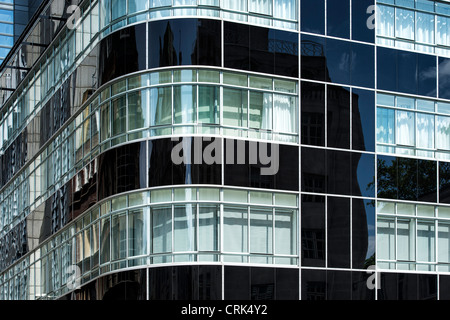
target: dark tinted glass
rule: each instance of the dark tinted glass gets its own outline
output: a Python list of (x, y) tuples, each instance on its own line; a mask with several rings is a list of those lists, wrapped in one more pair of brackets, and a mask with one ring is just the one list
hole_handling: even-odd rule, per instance
[(403, 51), (398, 51), (397, 62), (397, 68), (398, 66), (397, 75), (397, 83), (398, 91), (403, 92), (409, 93), (413, 94), (417, 92), (418, 84), (417, 56), (417, 54), (415, 53)]
[(446, 203), (450, 204), (450, 163), (446, 162), (440, 162), (439, 165), (439, 202), (442, 203)]
[(134, 72), (146, 69), (146, 24), (139, 24), (125, 28), (113, 33), (100, 41), (99, 66), (99, 86), (117, 77)]
[(352, 176), (351, 165), (351, 153), (342, 151), (326, 150), (327, 158), (327, 193), (350, 195), (351, 193)]
[(351, 300), (352, 282), (351, 271), (343, 271), (327, 270), (327, 300)]
[(350, 149), (350, 92), (349, 88), (327, 85), (327, 146), (330, 147)]
[(327, 255), (328, 267), (345, 268), (350, 268), (350, 200), (345, 198), (328, 197), (327, 210)]
[(250, 26), (250, 70), (252, 71), (266, 73), (274, 73), (275, 57), (273, 47), (271, 47), (274, 40), (274, 31), (270, 29), (261, 27)]
[(350, 0), (334, 0), (332, 1), (327, 1), (327, 35), (332, 36), (344, 38), (350, 38)]
[(375, 95), (373, 91), (370, 91), (358, 89), (352, 89), (352, 146), (354, 150), (371, 151), (375, 151)]
[(275, 271), (275, 288), (276, 300), (299, 300), (299, 269), (280, 268), (276, 268)]
[(398, 183), (397, 187), (398, 193), (398, 199), (405, 200), (416, 200), (417, 196), (417, 159), (401, 158), (397, 158), (398, 174)]
[(250, 287), (251, 276), (250, 272), (250, 268), (246, 267), (242, 267), (226, 266), (224, 272), (224, 287), (224, 300), (249, 300), (251, 296)]
[[(368, 289), (368, 281), (373, 285), (375, 280), (373, 277), (373, 273), (359, 272), (352, 272), (352, 300), (375, 300), (375, 290)], [(371, 280), (368, 278), (372, 276)]]
[(450, 276), (448, 275), (439, 275), (439, 299), (442, 300), (450, 300)]
[(450, 59), (448, 58), (439, 57), (439, 68), (438, 72), (439, 92), (439, 98), (448, 99), (450, 99)]
[(374, 0), (359, 0), (355, 1), (352, 1), (352, 39), (356, 40), (369, 42), (374, 44), (375, 36), (375, 11), (374, 13), (375, 7), (371, 11), (369, 8), (374, 5)]
[(251, 284), (250, 288), (251, 292), (251, 300), (275, 300), (275, 269), (271, 268), (260, 268), (256, 267), (251, 269)]
[(303, 147), (301, 151), (301, 155), (302, 185), (301, 190), (307, 192), (316, 192), (323, 193), (327, 192), (327, 184), (326, 186), (327, 178), (326, 155), (326, 151), (322, 149), (309, 148)]
[(372, 154), (368, 154), (352, 153), (352, 194), (356, 196), (373, 197), (375, 196), (375, 156)]
[(417, 200), (422, 201), (433, 202), (437, 202), (437, 163), (434, 161), (418, 160), (417, 189)]
[(173, 300), (198, 300), (198, 266), (179, 266), (173, 268), (172, 273)]
[(244, 70), (250, 70), (250, 37), (249, 33), (250, 27), (247, 25), (228, 22), (224, 22), (224, 66), (230, 68), (234, 68)]
[(321, 34), (325, 34), (325, 0), (302, 0), (301, 3), (301, 12), (300, 10), (301, 16), (301, 31)]
[(111, 301), (124, 300), (146, 300), (146, 290), (147, 282), (145, 269), (141, 269), (139, 270), (127, 271), (109, 275), (101, 278), (97, 286), (99, 289), (101, 300)]
[(397, 50), (380, 47), (377, 47), (377, 88), (382, 90), (397, 91)]
[(380, 288), (378, 288), (378, 297), (377, 295), (378, 300), (398, 300), (398, 275), (395, 273), (381, 273), (378, 275), (380, 278)]
[(417, 300), (418, 298), (418, 275), (416, 274), (399, 273), (397, 274), (398, 284), (398, 300)]
[(327, 270), (315, 270), (301, 269), (301, 284), (302, 288), (301, 293), (301, 300), (326, 300), (327, 296)]
[(302, 195), (301, 210), (301, 232), (302, 266), (324, 267), (325, 265), (325, 196), (307, 195)]
[(418, 295), (417, 299), (420, 300), (437, 300), (437, 277), (436, 275), (426, 274), (419, 274), (417, 275), (418, 279)]
[(199, 290), (199, 300), (222, 300), (222, 270), (221, 266), (211, 266), (205, 265), (203, 266), (199, 266), (198, 284)]
[(220, 21), (215, 20), (203, 19), (199, 19), (197, 25), (197, 29), (198, 35), (196, 44), (197, 48), (197, 64), (202, 65), (221, 66), (221, 58), (222, 54), (221, 45), (221, 26)]
[(157, 268), (148, 268), (149, 276), (149, 300), (172, 300), (172, 267), (161, 267)]
[[(325, 56), (325, 38), (307, 35), (301, 35), (301, 78), (306, 79), (324, 81), (329, 81), (329, 74), (327, 68), (327, 60)], [(315, 2), (316, 0), (312, 1)]]
[(293, 32), (289, 32), (278, 30), (273, 30), (274, 36), (275, 37), (274, 42), (275, 66), (274, 73), (278, 75), (282, 75), (294, 77), (299, 77), (298, 56), (298, 33)]
[(375, 264), (375, 204), (374, 200), (356, 199), (352, 199), (352, 269), (365, 269)]
[(437, 82), (436, 61), (436, 57), (432, 55), (417, 54), (418, 58), (418, 94), (421, 95), (436, 97), (437, 92)]
[(321, 84), (306, 82), (301, 82), (301, 134), (302, 144), (321, 146), (325, 146), (325, 85)]
[(329, 77), (329, 81), (335, 83), (346, 84), (350, 84), (350, 66), (351, 62), (350, 47), (350, 42), (328, 38), (327, 37), (326, 44), (326, 52), (327, 66)]
[(380, 198), (397, 199), (398, 194), (397, 185), (398, 174), (397, 169), (397, 161), (396, 157), (388, 156), (382, 156), (378, 155), (377, 158), (377, 183), (378, 197)]
[(356, 43), (351, 43), (351, 85), (366, 87), (370, 88), (374, 88), (375, 71), (374, 46)]

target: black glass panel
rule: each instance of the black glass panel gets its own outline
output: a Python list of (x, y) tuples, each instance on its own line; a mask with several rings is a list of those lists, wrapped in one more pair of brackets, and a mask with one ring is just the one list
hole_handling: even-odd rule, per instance
[(146, 142), (138, 143), (129, 144), (107, 151), (99, 156), (98, 165), (98, 179), (99, 183), (98, 188), (98, 200), (101, 200), (109, 196), (146, 187), (145, 169), (146, 165)]
[(352, 195), (358, 196), (371, 197), (375, 197), (375, 156), (372, 154), (368, 154), (352, 153)]
[(251, 293), (251, 300), (275, 300), (275, 269), (271, 268), (264, 268), (252, 267), (251, 270), (251, 283), (250, 287)]
[(326, 270), (315, 270), (301, 269), (301, 284), (302, 288), (301, 293), (301, 300), (326, 300), (327, 296), (327, 274)]
[(418, 298), (418, 276), (417, 274), (413, 274), (399, 273), (397, 278), (398, 282), (398, 300), (417, 300)]
[(221, 49), (220, 42), (220, 22), (215, 20), (191, 19), (176, 19), (174, 20), (168, 20), (154, 21), (149, 23), (149, 68), (183, 65), (207, 65), (220, 66)]
[(375, 61), (374, 54), (375, 56), (374, 46), (356, 43), (351, 43), (351, 85), (374, 88), (375, 70)]
[[(352, 1), (352, 10), (351, 8), (352, 16), (352, 39), (367, 42), (374, 43), (375, 37), (375, 15), (374, 0), (358, 0), (356, 1)], [(371, 5), (373, 9), (370, 10)]]
[(149, 300), (172, 300), (172, 267), (159, 267), (157, 268), (148, 268), (149, 274), (149, 283), (148, 287), (149, 293)]
[(222, 300), (222, 270), (221, 266), (210, 266), (206, 265), (204, 266), (199, 266), (198, 286), (199, 296), (200, 300)]
[(146, 276), (146, 269), (139, 269), (141, 270), (127, 271), (108, 275), (99, 279), (98, 286), (102, 300), (112, 301), (121, 300), (146, 300), (146, 287), (147, 283)]
[(301, 134), (302, 144), (321, 146), (325, 146), (325, 85), (321, 84), (306, 82), (301, 82)]
[(437, 163), (434, 161), (418, 160), (418, 166), (417, 195), (417, 200), (421, 201), (432, 202), (437, 202)]
[(370, 266), (375, 264), (375, 204), (374, 200), (358, 199), (352, 199), (352, 269), (366, 269)]
[(351, 165), (351, 153), (342, 151), (326, 150), (327, 158), (327, 193), (350, 195), (351, 193), (352, 178)]
[(250, 70), (256, 72), (269, 73), (273, 74), (274, 72), (275, 57), (273, 47), (271, 47), (274, 41), (274, 31), (270, 29), (261, 27), (250, 26)]
[(405, 200), (417, 200), (417, 159), (401, 158), (397, 158), (398, 174), (398, 184), (397, 188), (398, 192), (398, 199)]
[(373, 91), (357, 89), (352, 89), (352, 146), (354, 150), (371, 151), (375, 151), (375, 95)]
[(437, 277), (436, 275), (428, 274), (419, 274), (417, 275), (418, 279), (418, 295), (417, 299), (420, 300), (437, 300)]
[(442, 300), (450, 300), (450, 276), (448, 275), (439, 275), (439, 299)]
[[(372, 281), (373, 278), (373, 273), (359, 272), (352, 272), (352, 300), (375, 300), (375, 289), (369, 289), (367, 284), (369, 283), (374, 284), (374, 280)], [(369, 277), (372, 277), (370, 280)]]
[(436, 57), (432, 55), (417, 54), (418, 58), (418, 89), (417, 94), (422, 95), (436, 97), (437, 93), (437, 82), (436, 61)]
[(178, 266), (173, 268), (172, 275), (173, 300), (198, 300), (198, 266)]
[(302, 0), (301, 3), (301, 31), (321, 34), (325, 33), (325, 0)]
[(397, 91), (397, 50), (386, 48), (381, 47), (377, 47), (377, 88), (381, 90)]
[(299, 77), (298, 54), (298, 33), (293, 32), (289, 32), (278, 30), (272, 30), (275, 38), (273, 43), (275, 58), (275, 65), (274, 74), (295, 77)]
[(351, 300), (352, 282), (351, 271), (343, 271), (327, 270), (327, 300)]
[(439, 202), (441, 203), (445, 203), (450, 204), (450, 163), (446, 162), (440, 162), (439, 165)]
[(299, 300), (299, 269), (280, 268), (276, 268), (275, 271), (275, 283), (276, 287), (275, 288), (276, 300)]
[(228, 22), (224, 22), (224, 66), (230, 68), (234, 68), (244, 70), (250, 70), (250, 37), (249, 33), (250, 27), (247, 25)]
[(117, 77), (138, 71), (146, 69), (146, 24), (138, 24), (120, 30), (111, 34), (107, 37), (101, 40), (99, 52), (99, 86)]
[(378, 288), (378, 292), (377, 299), (380, 300), (398, 300), (398, 277), (397, 273), (379, 273), (378, 275), (380, 278), (380, 287)]
[(251, 296), (250, 287), (251, 276), (250, 272), (250, 268), (246, 267), (225, 266), (224, 275), (224, 300), (249, 300)]
[(398, 54), (397, 59), (397, 87), (398, 91), (412, 94), (417, 93), (418, 85), (418, 77), (417, 54), (415, 53), (403, 51), (397, 51)]
[(327, 37), (326, 44), (326, 54), (327, 68), (329, 75), (330, 81), (334, 83), (346, 84), (350, 84), (350, 73), (351, 59), (350, 42), (328, 38)]
[(309, 148), (303, 147), (301, 151), (301, 157), (302, 185), (301, 190), (305, 192), (316, 192), (323, 193), (327, 192), (327, 182), (326, 151), (322, 149)]
[(439, 98), (448, 99), (450, 99), (450, 58), (447, 58), (439, 57), (438, 79), (439, 85)]
[(397, 199), (398, 195), (398, 190), (397, 188), (398, 184), (397, 180), (398, 175), (397, 168), (397, 161), (396, 157), (388, 156), (377, 156), (377, 183), (378, 197), (380, 198)]
[[(329, 75), (327, 67), (327, 60), (325, 54), (325, 38), (318, 37), (307, 35), (301, 35), (301, 78), (306, 79), (324, 81), (329, 81)], [(314, 3), (318, 0), (313, 0)]]
[(327, 1), (327, 35), (332, 36), (344, 38), (350, 38), (350, 0), (334, 0), (332, 1)]
[(328, 267), (345, 268), (350, 268), (350, 200), (345, 198), (328, 197), (327, 210), (327, 255)]
[(301, 232), (302, 266), (324, 267), (325, 265), (325, 196), (309, 195), (303, 194), (301, 200)]
[(327, 85), (327, 146), (330, 147), (349, 149), (350, 145), (350, 92), (349, 88)]

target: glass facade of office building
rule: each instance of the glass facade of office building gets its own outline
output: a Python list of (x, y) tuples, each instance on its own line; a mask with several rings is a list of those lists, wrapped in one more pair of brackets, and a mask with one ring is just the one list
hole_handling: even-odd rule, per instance
[(231, 299), (320, 300), (344, 299), (355, 300), (450, 299), (450, 5), (447, 1), (413, 0), (119, 0), (44, 1), (0, 72), (0, 300), (64, 299), (214, 300)]

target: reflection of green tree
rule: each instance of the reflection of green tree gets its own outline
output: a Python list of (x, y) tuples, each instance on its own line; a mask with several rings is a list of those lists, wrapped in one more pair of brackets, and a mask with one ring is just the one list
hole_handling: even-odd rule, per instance
[[(428, 195), (433, 196), (436, 192), (436, 162), (432, 161), (404, 158), (397, 158), (388, 159), (378, 158), (377, 163), (377, 167), (378, 177), (377, 181), (378, 185), (378, 197), (383, 198), (394, 199), (415, 200), (420, 199)], [(369, 186), (373, 183), (372, 181)]]
[(374, 252), (372, 256), (365, 260), (364, 265), (364, 269), (368, 269), (370, 266), (375, 265), (376, 265), (375, 253)]

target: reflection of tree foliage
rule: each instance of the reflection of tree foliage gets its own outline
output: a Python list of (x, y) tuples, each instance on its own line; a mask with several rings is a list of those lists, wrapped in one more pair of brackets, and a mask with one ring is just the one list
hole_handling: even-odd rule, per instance
[(364, 265), (364, 269), (368, 269), (370, 266), (375, 265), (376, 265), (376, 261), (375, 254), (374, 252), (373, 255), (367, 259), (365, 260)]
[(435, 161), (431, 161), (405, 158), (398, 158), (393, 157), (389, 158), (378, 158), (377, 163), (377, 167), (378, 177), (377, 181), (378, 185), (378, 197), (392, 199), (415, 200), (424, 200), (428, 197), (435, 197), (436, 193), (436, 174), (437, 167)]

